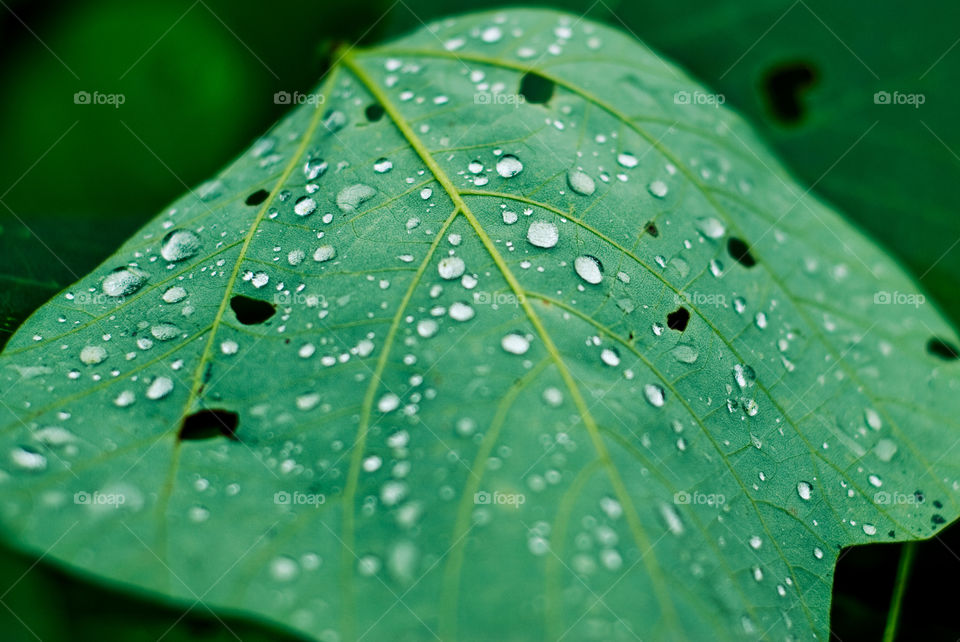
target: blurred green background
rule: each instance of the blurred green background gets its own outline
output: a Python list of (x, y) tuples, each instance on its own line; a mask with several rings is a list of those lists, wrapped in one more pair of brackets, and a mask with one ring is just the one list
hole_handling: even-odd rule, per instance
[[(0, 107), (0, 345), (37, 306), (93, 268), (166, 204), (218, 171), (287, 110), (273, 101), (275, 91), (309, 91), (330, 63), (329, 53), (338, 42), (375, 42), (445, 14), (512, 4), (498, 1), (478, 5), (460, 0), (360, 0), (349, 3), (295, 0), (267, 5), (222, 0), (56, 1), (1, 0), (0, 5), (0, 75), (5, 97)], [(960, 155), (960, 88), (960, 4), (838, 3), (828, 0), (675, 0), (671, 2), (558, 0), (523, 4), (552, 5), (628, 30), (693, 73), (753, 122), (803, 184), (836, 205), (899, 258), (953, 321), (960, 321), (960, 298), (955, 296), (960, 268)], [(144, 627), (144, 638), (188, 639), (278, 639), (253, 625), (231, 620), (228, 628), (200, 608), (178, 621), (183, 609), (156, 606), (113, 590), (91, 588), (46, 565), (0, 551), (1, 639), (133, 639), (132, 624)], [(837, 640), (879, 640), (893, 582), (899, 546), (860, 547), (844, 555), (838, 568), (833, 621)], [(954, 528), (921, 546), (905, 606), (902, 639), (957, 639), (960, 633), (956, 610), (936, 580), (960, 569), (960, 530)], [(922, 107), (875, 103), (874, 94), (880, 91), (923, 94)], [(75, 93), (123, 94), (121, 106), (74, 103)], [(118, 629), (109, 634), (103, 624), (112, 617)]]

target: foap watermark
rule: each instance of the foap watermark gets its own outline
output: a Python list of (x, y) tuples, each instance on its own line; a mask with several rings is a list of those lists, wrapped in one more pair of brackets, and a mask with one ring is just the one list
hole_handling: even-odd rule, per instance
[(89, 92), (81, 90), (75, 93), (73, 97), (74, 104), (81, 105), (109, 105), (118, 108), (125, 103), (126, 99), (124, 94), (116, 93), (102, 93), (98, 91)]
[(926, 299), (923, 294), (915, 293), (903, 293), (896, 291), (892, 292), (886, 291), (879, 291), (874, 294), (874, 304), (879, 305), (910, 305), (916, 308), (925, 303)]
[(473, 293), (474, 304), (480, 305), (503, 306), (512, 306), (517, 307), (524, 302), (524, 297), (513, 293), (503, 292), (477, 291)]
[(274, 103), (278, 105), (301, 105), (305, 104), (316, 105), (322, 105), (325, 101), (325, 95), (318, 93), (303, 93), (298, 91), (290, 92), (281, 90), (275, 93), (273, 99)]
[(518, 508), (525, 503), (525, 495), (516, 493), (506, 493), (496, 492), (480, 491), (474, 494), (474, 503), (477, 505), (500, 505), (511, 506)]
[(521, 94), (486, 92), (479, 92), (474, 94), (474, 105), (509, 105), (518, 106), (526, 103), (526, 98)]
[(881, 491), (874, 493), (874, 503), (882, 505), (917, 505), (922, 504), (925, 500), (924, 496), (920, 493), (908, 493)]
[(279, 491), (274, 494), (274, 503), (278, 505), (291, 506), (309, 506), (318, 507), (326, 502), (325, 494), (315, 493), (306, 493), (299, 491), (287, 492), (289, 491)]
[(680, 305), (687, 304), (699, 307), (713, 306), (720, 307), (726, 307), (727, 303), (725, 294), (718, 293), (686, 292), (682, 291), (674, 294), (674, 303)]
[(692, 492), (680, 491), (674, 494), (674, 504), (679, 505), (704, 505), (714, 507), (721, 507), (725, 502), (725, 495), (718, 493), (703, 493), (696, 491)]
[(288, 306), (326, 307), (326, 300), (323, 295), (294, 292), (276, 292), (273, 297), (273, 302), (275, 305)]
[(906, 93), (898, 91), (889, 92), (881, 90), (875, 93), (873, 99), (875, 104), (880, 105), (906, 105), (918, 108), (925, 103), (926, 99), (925, 94), (919, 93)]
[(111, 506), (117, 509), (126, 502), (126, 498), (124, 494), (120, 493), (105, 493), (98, 491), (89, 492), (85, 491), (79, 491), (74, 493), (74, 502), (76, 505), (91, 506)]
[(725, 95), (718, 93), (709, 93), (697, 90), (692, 92), (683, 90), (674, 93), (674, 103), (678, 105), (700, 105), (711, 106), (717, 108), (726, 102)]
[(91, 305), (98, 306), (106, 304), (121, 304), (125, 302), (126, 298), (122, 296), (116, 297), (108, 295), (106, 293), (95, 291), (81, 291), (66, 297), (75, 304), (80, 305)]

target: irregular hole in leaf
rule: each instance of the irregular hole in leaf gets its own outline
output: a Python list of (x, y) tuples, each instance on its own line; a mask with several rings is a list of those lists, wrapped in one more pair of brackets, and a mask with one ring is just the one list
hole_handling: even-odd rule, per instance
[(812, 65), (805, 62), (794, 62), (780, 65), (771, 69), (765, 74), (763, 85), (767, 100), (775, 118), (785, 124), (796, 124), (803, 119), (805, 108), (802, 99), (805, 92), (816, 83), (817, 75)]
[(255, 206), (261, 204), (266, 200), (269, 195), (268, 191), (264, 189), (260, 189), (250, 194), (245, 201), (245, 204), (249, 206)]
[(927, 352), (944, 360), (955, 360), (960, 358), (960, 350), (952, 343), (937, 337), (931, 337), (927, 344)]
[(236, 432), (239, 422), (239, 414), (223, 409), (205, 409), (187, 416), (182, 422), (178, 436), (180, 441), (193, 440), (204, 440), (222, 436), (237, 441)]
[(651, 236), (655, 238), (659, 236), (659, 231), (654, 221), (649, 221), (645, 227), (645, 231)]
[(667, 319), (667, 324), (669, 328), (681, 332), (683, 332), (687, 326), (690, 318), (690, 312), (685, 307), (681, 306), (676, 310), (668, 314)]
[(756, 261), (750, 252), (749, 248), (743, 240), (735, 237), (729, 237), (727, 247), (729, 253), (732, 258), (745, 267), (749, 268), (756, 266)]
[(379, 103), (372, 103), (365, 108), (365, 115), (368, 121), (373, 122), (379, 121), (383, 116), (385, 112), (384, 108)]
[(555, 85), (554, 82), (533, 71), (529, 71), (522, 76), (519, 88), (518, 93), (523, 96), (526, 102), (537, 104), (543, 104), (548, 102), (552, 97)]
[(263, 323), (273, 316), (277, 309), (270, 302), (241, 295), (234, 295), (230, 301), (230, 305), (238, 321), (245, 325), (255, 325)]

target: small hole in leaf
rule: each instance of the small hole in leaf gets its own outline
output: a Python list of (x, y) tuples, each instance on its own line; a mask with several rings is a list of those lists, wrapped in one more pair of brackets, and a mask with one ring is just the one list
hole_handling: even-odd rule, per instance
[(645, 229), (646, 233), (655, 238), (659, 236), (659, 231), (656, 225), (652, 220), (646, 224)]
[(518, 93), (524, 97), (525, 101), (536, 104), (542, 104), (546, 103), (551, 99), (554, 92), (554, 82), (534, 72), (529, 71), (522, 77)]
[(255, 325), (263, 323), (273, 316), (276, 311), (275, 306), (269, 302), (241, 295), (236, 295), (231, 298), (230, 305), (238, 321), (245, 325)]
[(730, 237), (727, 245), (730, 256), (742, 265), (749, 268), (756, 265), (756, 261), (750, 252), (749, 248), (745, 242), (738, 238)]
[(262, 189), (257, 191), (250, 194), (245, 201), (246, 205), (250, 206), (254, 206), (262, 204), (267, 198), (269, 194), (268, 190)]
[(379, 103), (374, 103), (367, 106), (365, 110), (365, 115), (368, 121), (373, 122), (379, 121), (383, 116), (385, 112), (384, 108)]
[(809, 64), (802, 62), (784, 64), (774, 68), (767, 72), (763, 85), (769, 104), (774, 116), (783, 123), (795, 124), (803, 119), (805, 108), (803, 101), (803, 95), (816, 81), (816, 74)]
[(937, 337), (932, 337), (927, 344), (927, 351), (931, 354), (945, 360), (955, 360), (960, 358), (960, 350), (953, 344)]
[(223, 436), (233, 440), (237, 440), (236, 433), (239, 421), (238, 413), (222, 409), (206, 409), (193, 413), (184, 419), (179, 432), (180, 441), (193, 440), (203, 440)]
[(687, 326), (690, 318), (690, 313), (685, 307), (681, 306), (675, 311), (668, 314), (667, 319), (667, 324), (670, 329), (683, 332)]

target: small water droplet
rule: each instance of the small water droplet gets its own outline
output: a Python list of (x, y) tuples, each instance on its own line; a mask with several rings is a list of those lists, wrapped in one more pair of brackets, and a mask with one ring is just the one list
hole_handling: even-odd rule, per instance
[(801, 499), (806, 500), (810, 500), (812, 492), (812, 488), (811, 484), (805, 481), (799, 481), (797, 487), (797, 492)]
[(103, 362), (107, 356), (107, 350), (101, 346), (85, 346), (80, 353), (80, 360), (87, 365), (96, 365)]
[(522, 335), (514, 333), (511, 333), (504, 336), (501, 341), (501, 346), (506, 352), (519, 355), (525, 354), (531, 345), (527, 338)]
[(109, 296), (116, 297), (126, 296), (132, 294), (141, 288), (146, 282), (149, 277), (148, 273), (133, 267), (121, 267), (113, 270), (110, 274), (106, 276), (102, 283), (102, 291)]
[(441, 278), (448, 280), (456, 279), (463, 275), (465, 268), (465, 263), (462, 258), (455, 256), (451, 256), (440, 259), (438, 266), (438, 271)]
[(647, 400), (650, 404), (656, 407), (662, 407), (665, 403), (665, 391), (661, 386), (654, 384), (646, 384), (644, 387), (644, 393)]
[(164, 376), (160, 376), (155, 378), (149, 387), (146, 394), (147, 398), (153, 400), (158, 400), (164, 397), (172, 391), (174, 386), (173, 381), (169, 378)]

